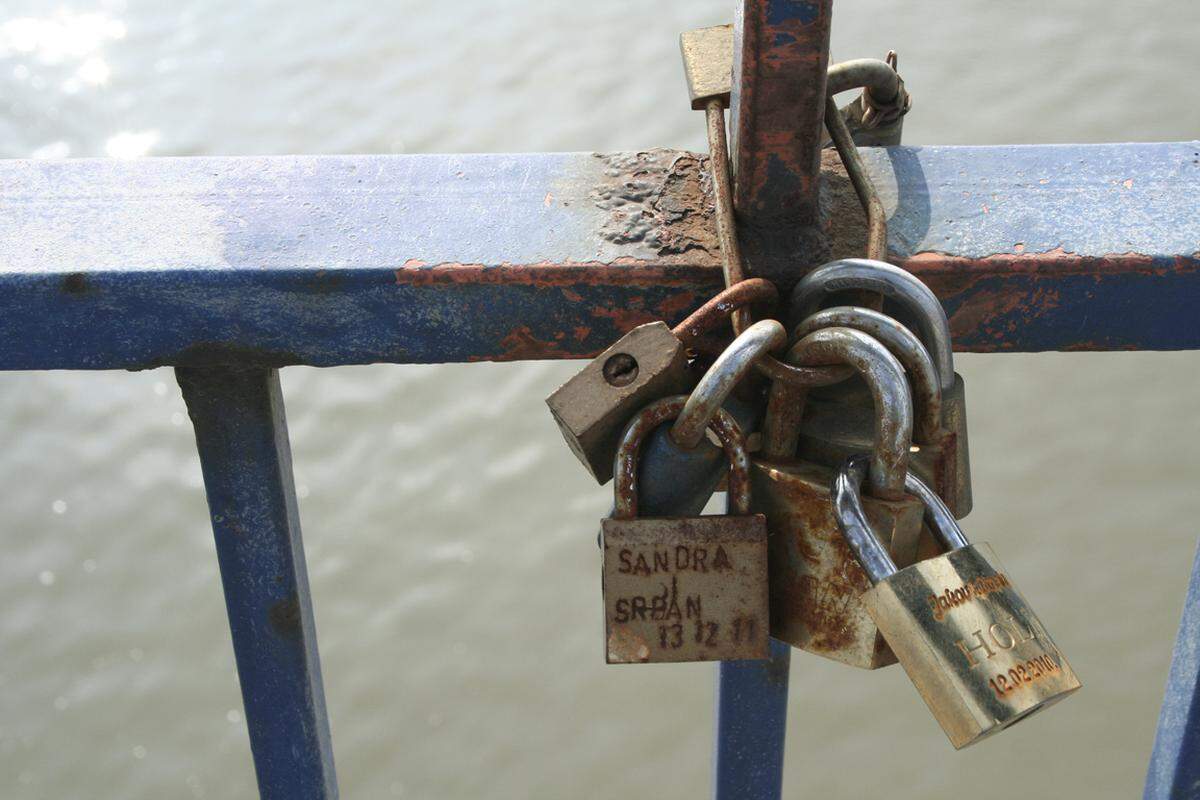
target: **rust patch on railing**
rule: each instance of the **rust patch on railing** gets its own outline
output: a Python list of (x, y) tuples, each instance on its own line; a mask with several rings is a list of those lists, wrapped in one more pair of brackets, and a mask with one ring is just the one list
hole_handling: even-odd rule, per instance
[(720, 282), (720, 268), (717, 260), (704, 257), (668, 265), (660, 261), (621, 257), (609, 262), (541, 262), (530, 264), (489, 264), (449, 262), (431, 264), (411, 258), (400, 268), (394, 271), (396, 284), (417, 287), (447, 285), (503, 285), (545, 287), (549, 288), (575, 285), (608, 286), (617, 283), (663, 286), (686, 286), (710, 282), (716, 287)]
[(660, 258), (668, 258), (697, 252), (714, 258), (719, 255), (714, 216), (715, 212), (707, 159), (697, 154), (661, 149), (628, 153), (594, 155), (605, 163), (604, 182), (592, 189), (592, 197), (596, 206), (608, 213), (599, 231), (603, 240), (620, 245), (642, 243), (655, 250)]

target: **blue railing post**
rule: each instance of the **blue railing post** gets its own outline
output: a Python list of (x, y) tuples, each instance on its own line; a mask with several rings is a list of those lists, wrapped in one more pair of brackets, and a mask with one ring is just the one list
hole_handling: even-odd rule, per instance
[(771, 638), (769, 659), (763, 660), (721, 662), (718, 668), (715, 724), (714, 793), (715, 800), (779, 800), (782, 788), (791, 646)]
[(177, 369), (176, 374), (194, 425), (214, 534), (259, 790), (263, 798), (292, 800), (337, 798), (337, 788), (293, 478), (290, 450), (277, 370), (207, 367)]
[(1146, 780), (1144, 795), (1145, 800), (1195, 800), (1200, 797), (1200, 548), (1198, 548), (1194, 563), (1159, 719), (1158, 728)]

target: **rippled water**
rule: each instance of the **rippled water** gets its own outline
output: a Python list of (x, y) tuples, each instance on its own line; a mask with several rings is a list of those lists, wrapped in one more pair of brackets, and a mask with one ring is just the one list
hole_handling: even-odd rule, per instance
[[(620, 668), (603, 666), (595, 529), (609, 502), (563, 447), (541, 399), (578, 367), (564, 363), (287, 369), (283, 376), (340, 783), (345, 797), (698, 797), (708, 790), (712, 667)], [(577, 3), (134, 2), (3, 2), (0, 12), (0, 155), (48, 157), (331, 152), (531, 151), (704, 146), (700, 119), (686, 107), (675, 38), (680, 30), (729, 20), (731, 1)], [(1194, 482), (1200, 450), (1200, 362), (1192, 353), (961, 357), (970, 402), (976, 503), (967, 531), (995, 545), (1072, 660), (1086, 687), (1076, 698), (977, 748), (954, 754), (898, 668), (866, 675), (799, 653), (794, 657), (787, 759), (788, 797), (1129, 797), (1139, 792), (1200, 517)], [(192, 432), (170, 371), (0, 374), (0, 797), (253, 797), (254, 780)], [(880, 56), (894, 46), (917, 103), (904, 131), (912, 144), (1190, 139), (1200, 124), (1193, 88), (1200, 5), (1188, 2), (930, 3), (841, 0), (835, 24), (834, 57)]]

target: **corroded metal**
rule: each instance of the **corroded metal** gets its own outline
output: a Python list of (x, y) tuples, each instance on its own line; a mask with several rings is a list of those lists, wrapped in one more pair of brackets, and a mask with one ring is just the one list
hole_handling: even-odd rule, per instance
[[(904, 366), (913, 394), (914, 411), (913, 444), (910, 450), (910, 468), (933, 485), (960, 519), (970, 511), (970, 476), (959, 472), (956, 430), (965, 430), (965, 395), (961, 377), (956, 375), (950, 391), (950, 404), (944, 404), (940, 378), (926, 349), (911, 331), (893, 318), (865, 308), (837, 307), (820, 311), (805, 319), (793, 333), (798, 338), (825, 327), (837, 325), (861, 330), (882, 342)], [(832, 467), (839, 465), (849, 456), (869, 450), (872, 443), (874, 417), (869, 395), (847, 392), (840, 395), (806, 398), (802, 420), (796, 427), (797, 450), (804, 457)]]
[[(834, 473), (829, 467), (797, 460), (780, 444), (779, 419), (796, 390), (785, 383), (772, 386), (764, 435), (764, 454), (752, 461), (753, 503), (766, 517), (770, 535), (771, 635), (803, 649), (859, 667), (873, 669), (895, 662), (856, 596), (869, 584), (838, 531), (829, 490)], [(873, 484), (880, 496), (867, 498), (868, 509), (893, 557), (906, 565), (916, 558), (922, 515), (921, 503), (903, 492), (913, 411), (904, 374), (898, 361), (878, 342), (862, 332), (845, 328), (823, 328), (804, 337), (789, 353), (788, 360), (808, 358), (826, 363), (837, 361), (852, 364), (865, 378), (876, 401), (875, 439), (872, 461)]]
[[(856, 598), (871, 585), (838, 531), (828, 489), (834, 473), (827, 467), (795, 460), (755, 458), (751, 470), (754, 508), (766, 516), (770, 537), (771, 630), (774, 637), (807, 651), (862, 668), (876, 669), (896, 662), (867, 612)], [(892, 502), (867, 496), (863, 505), (894, 560), (906, 564), (915, 561), (922, 519), (920, 503), (913, 498)]]
[(885, 209), (873, 184), (868, 177), (850, 131), (831, 98), (826, 101), (825, 123), (837, 152), (863, 207), (867, 222), (867, 241), (865, 250), (867, 258), (881, 261), (887, 259), (887, 221)]
[[(919, 339), (907, 328), (891, 317), (873, 310), (859, 307), (841, 306), (821, 310), (804, 319), (793, 331), (793, 338), (802, 339), (809, 334), (828, 327), (848, 327), (867, 334), (881, 343), (893, 354), (904, 368), (912, 394), (914, 413), (913, 442), (927, 441), (935, 436), (942, 425), (942, 393), (940, 377), (929, 353)], [(865, 447), (854, 452), (865, 452), (871, 446), (868, 438)]]
[(776, 320), (767, 319), (755, 323), (742, 332), (716, 360), (700, 379), (671, 429), (671, 435), (675, 442), (685, 448), (695, 447), (700, 443), (715, 411), (723, 405), (725, 400), (737, 384), (748, 375), (758, 360), (773, 350), (781, 350), (786, 346), (788, 338), (783, 325)]
[(629, 418), (641, 407), (658, 398), (687, 391), (691, 384), (685, 347), (665, 323), (655, 322), (639, 326), (623, 336), (549, 396), (545, 401), (568, 446), (597, 482), (604, 484), (612, 477), (613, 461), (622, 432)]
[(832, 0), (782, 2), (767, 0), (739, 0), (735, 20), (733, 79), (731, 102), (731, 138), (735, 176), (734, 196), (749, 274), (773, 279), (781, 287), (789, 286), (809, 266), (827, 260), (828, 246), (820, 226), (818, 197), (820, 153), (822, 144)]
[[(633, 327), (659, 318), (673, 324), (723, 288), (707, 165), (701, 155), (655, 149), (636, 153), (400, 156), (321, 156), (0, 162), (0, 369), (138, 369), (166, 364), (271, 366), (441, 362), (592, 357)], [(859, 149), (888, 214), (891, 261), (919, 276), (943, 300), (957, 349), (973, 352), (1200, 348), (1194, 317), (1200, 296), (1200, 143)], [(837, 256), (863, 253), (863, 214), (835, 154), (829, 152), (825, 176), (832, 245)]]
[(625, 431), (616, 457), (614, 513), (602, 522), (603, 569), (602, 574), (606, 628), (606, 658), (609, 663), (674, 662), (764, 658), (768, 656), (767, 533), (764, 517), (750, 512), (749, 463), (741, 432), (733, 418), (718, 408), (710, 426), (720, 440), (730, 464), (730, 498), (737, 516), (637, 518), (637, 456), (642, 441), (652, 429), (681, 413), (688, 398), (679, 395), (652, 403), (633, 417)]
[(686, 346), (725, 323), (737, 309), (758, 305), (772, 311), (778, 301), (778, 293), (773, 284), (763, 279), (748, 279), (728, 287), (712, 298), (673, 328), (673, 332)]
[[(727, 288), (746, 280), (746, 275), (739, 240), (739, 228), (735, 219), (731, 168), (726, 133), (723, 103), (716, 99), (709, 99), (704, 105), (710, 155), (709, 163), (713, 189), (717, 238), (721, 254), (722, 271)], [(848, 375), (845, 371), (835, 368), (796, 366), (782, 362), (769, 353), (755, 362), (759, 371), (772, 381), (785, 381), (802, 386), (825, 385), (845, 379)], [(751, 322), (749, 309), (740, 308), (733, 311), (732, 320), (734, 331), (741, 334)]]
[[(959, 517), (967, 516), (972, 506), (968, 435), (965, 404), (965, 384), (954, 371), (949, 321), (938, 299), (930, 289), (911, 273), (888, 263), (867, 259), (842, 259), (822, 266), (805, 276), (796, 286), (792, 296), (792, 314), (802, 316), (814, 310), (828, 297), (848, 290), (877, 292), (894, 305), (894, 313), (920, 332), (921, 338), (934, 362), (941, 388), (941, 430), (919, 438), (914, 454), (920, 456), (920, 472), (931, 480)], [(806, 444), (812, 447), (802, 452), (832, 466), (838, 465), (847, 456), (863, 451), (863, 446), (870, 441), (871, 409), (862, 397), (856, 410), (851, 395), (841, 398), (841, 402), (809, 403)]]
[(898, 61), (895, 51), (889, 51), (886, 60), (856, 59), (831, 65), (828, 72), (827, 90), (830, 96), (854, 88), (862, 87), (863, 91), (856, 99), (840, 110), (839, 115), (845, 122), (855, 143), (860, 146), (896, 146), (901, 142), (904, 117), (911, 108), (911, 97), (897, 71)]
[(830, 327), (809, 333), (793, 346), (788, 354), (788, 360), (803, 364), (848, 364), (865, 380), (873, 402), (873, 446), (869, 448), (871, 455), (870, 485), (872, 495), (898, 501), (904, 498), (904, 478), (907, 470), (913, 423), (912, 401), (904, 372), (899, 362), (880, 342), (858, 330), (842, 327)]
[[(897, 571), (875, 534), (859, 502), (858, 488), (866, 471), (866, 459), (859, 457), (848, 460), (838, 474), (833, 488), (839, 523), (847, 543), (861, 559), (873, 586), (861, 594), (861, 600), (955, 749), (971, 745), (1070, 695), (1081, 687), (1075, 673), (987, 544), (968, 545), (947, 509), (925, 515), (949, 552)], [(935, 493), (910, 476), (909, 487), (935, 509), (940, 503)]]

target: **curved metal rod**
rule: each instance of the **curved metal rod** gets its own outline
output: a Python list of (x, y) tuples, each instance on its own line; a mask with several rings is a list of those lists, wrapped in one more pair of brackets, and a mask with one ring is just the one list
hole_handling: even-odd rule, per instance
[(736, 385), (751, 369), (756, 361), (768, 352), (784, 347), (787, 343), (786, 331), (778, 321), (769, 319), (754, 323), (738, 336), (733, 342), (714, 362), (695, 387), (670, 431), (672, 440), (681, 447), (689, 449), (699, 445), (712, 418)]
[(909, 493), (918, 497), (924, 503), (924, 518), (932, 533), (949, 550), (955, 550), (968, 546), (969, 542), (954, 516), (939, 496), (930, 487), (910, 471), (906, 478), (905, 487)]
[(863, 88), (871, 92), (876, 101), (884, 104), (893, 102), (900, 89), (900, 77), (895, 69), (884, 60), (863, 58), (839, 62), (829, 66), (827, 73), (827, 94), (832, 95), (857, 88)]
[(858, 559), (866, 575), (873, 585), (889, 577), (897, 572), (896, 564), (878, 538), (866, 517), (861, 501), (861, 485), (868, 472), (869, 459), (864, 453), (849, 457), (836, 473), (830, 487), (835, 518), (845, 540)]
[(931, 443), (942, 427), (942, 391), (937, 370), (928, 351), (915, 334), (892, 317), (870, 309), (851, 306), (840, 306), (821, 310), (802, 321), (793, 332), (793, 339), (801, 339), (806, 335), (822, 328), (838, 326), (852, 328), (866, 333), (881, 342), (897, 359), (905, 369), (912, 389), (914, 417), (913, 442), (920, 444)]
[[(732, 199), (732, 181), (723, 102), (713, 98), (705, 107), (710, 169), (713, 185), (718, 242), (721, 250), (722, 266), (726, 286), (731, 287), (745, 280), (745, 273), (738, 239)], [(773, 381), (786, 381), (798, 386), (809, 387), (835, 384), (848, 378), (853, 373), (842, 368), (807, 368), (790, 366), (767, 354), (758, 363), (758, 370)], [(734, 311), (731, 317), (734, 333), (741, 334), (752, 322), (748, 309), (742, 308)]]
[(889, 51), (886, 60), (860, 59), (830, 65), (827, 74), (827, 91), (830, 96), (860, 86), (865, 90), (841, 112), (848, 123), (859, 126), (862, 132), (891, 129), (887, 135), (873, 135), (868, 140), (877, 145), (899, 145), (901, 118), (911, 110), (912, 99), (898, 73), (896, 51)]
[(792, 314), (798, 322), (816, 311), (827, 295), (843, 290), (858, 290), (876, 292), (898, 303), (914, 316), (922, 339), (937, 367), (943, 392), (950, 390), (954, 382), (953, 354), (948, 319), (939, 301), (932, 291), (912, 273), (882, 261), (850, 258), (829, 262), (806, 275), (794, 288), (791, 299)]
[(845, 168), (866, 215), (867, 223), (867, 258), (883, 261), (887, 258), (887, 223), (886, 210), (866, 170), (847, 124), (838, 110), (831, 94), (826, 100), (824, 120), (835, 148)]
[(732, 285), (716, 295), (672, 329), (673, 334), (682, 341), (685, 346), (690, 346), (700, 337), (716, 328), (739, 310), (756, 303), (774, 306), (778, 300), (778, 293), (774, 285), (765, 279), (753, 278)]
[(893, 500), (904, 498), (912, 430), (912, 404), (906, 379), (899, 361), (879, 341), (860, 331), (844, 327), (831, 327), (810, 333), (793, 346), (787, 356), (788, 360), (803, 364), (846, 363), (855, 368), (863, 377), (871, 391), (875, 410), (875, 427), (874, 448), (870, 458), (869, 493), (882, 499)]
[[(733, 210), (731, 173), (723, 102), (719, 99), (709, 100), (705, 108), (707, 134), (710, 154), (710, 168), (716, 205), (716, 225), (725, 283), (729, 287), (741, 282), (745, 277)], [(750, 322), (748, 310), (740, 309), (733, 314), (735, 332), (740, 333)]]
[[(612, 516), (616, 519), (634, 519), (637, 515), (637, 489), (638, 455), (642, 442), (651, 431), (662, 423), (675, 418), (683, 411), (688, 399), (684, 394), (661, 399), (643, 408), (628, 423), (622, 435), (614, 460), (614, 486), (615, 502)], [(728, 482), (730, 499), (737, 515), (750, 514), (749, 457), (745, 447), (743, 435), (733, 416), (719, 407), (708, 424), (719, 439), (730, 464)]]

